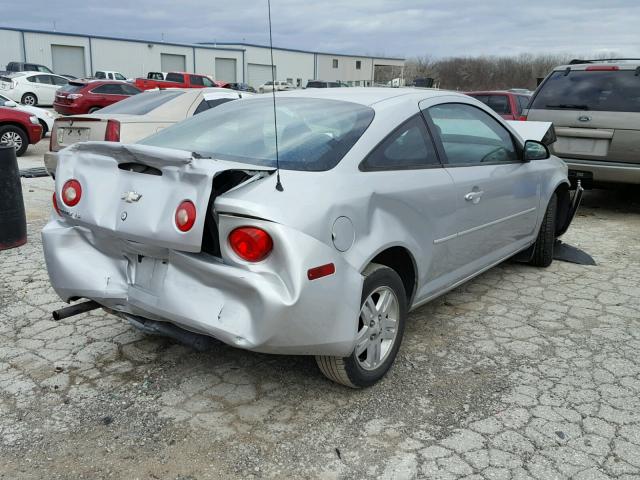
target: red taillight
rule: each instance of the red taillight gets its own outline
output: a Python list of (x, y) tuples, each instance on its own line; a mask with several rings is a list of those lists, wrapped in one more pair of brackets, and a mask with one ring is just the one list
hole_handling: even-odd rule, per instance
[(180, 231), (185, 232), (189, 231), (195, 223), (196, 219), (196, 210), (195, 206), (191, 201), (185, 200), (180, 204), (176, 210), (175, 215), (175, 222), (176, 226)]
[(619, 70), (619, 66), (612, 66), (597, 65), (593, 66), (589, 66), (585, 68), (585, 71), (615, 71)]
[(517, 118), (518, 121), (527, 121), (527, 117), (526, 115), (522, 115)]
[(235, 253), (241, 258), (250, 262), (257, 262), (266, 258), (273, 249), (273, 241), (270, 235), (265, 231), (256, 227), (240, 227), (233, 230), (228, 237), (229, 243)]
[(309, 280), (313, 280), (330, 275), (335, 274), (335, 266), (332, 262), (324, 265), (309, 269), (307, 275)]
[(60, 215), (61, 215), (60, 210), (58, 204), (56, 193), (54, 191), (52, 198), (53, 207), (57, 214)]
[(111, 119), (107, 121), (104, 141), (119, 142), (120, 140), (120, 122), (116, 120)]
[(73, 100), (83, 97), (83, 95), (81, 94), (69, 94), (65, 97), (68, 99)]
[(67, 181), (62, 188), (61, 197), (64, 204), (71, 207), (77, 205), (80, 201), (82, 194), (82, 188), (80, 183), (77, 180), (73, 179)]

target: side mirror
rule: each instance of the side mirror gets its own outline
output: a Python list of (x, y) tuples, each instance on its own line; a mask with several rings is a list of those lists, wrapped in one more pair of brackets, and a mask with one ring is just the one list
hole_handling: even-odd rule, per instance
[(4, 104), (5, 107), (17, 107), (17, 103), (15, 101), (7, 100), (9, 101), (5, 101)]
[(526, 140), (524, 147), (524, 152), (523, 159), (526, 163), (532, 160), (542, 160), (547, 159), (551, 156), (549, 150), (546, 145), (538, 141), (532, 140)]

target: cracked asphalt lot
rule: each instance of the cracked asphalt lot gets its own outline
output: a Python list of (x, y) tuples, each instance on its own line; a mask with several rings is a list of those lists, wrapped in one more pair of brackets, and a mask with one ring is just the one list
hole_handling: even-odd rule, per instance
[(13, 479), (135, 479), (286, 478), (570, 479), (640, 479), (640, 197), (609, 192), (588, 192), (582, 210), (564, 240), (592, 254), (599, 266), (587, 267), (557, 261), (544, 270), (507, 262), (411, 314), (399, 356), (387, 379), (371, 389), (356, 391), (332, 384), (319, 373), (312, 358), (261, 355), (220, 345), (202, 354), (165, 339), (144, 336), (119, 319), (100, 310), (54, 323), (49, 312), (63, 305), (49, 286), (39, 235), (47, 216), (52, 182), (45, 178), (24, 181), (29, 217), (29, 244), (21, 248), (0, 253), (0, 478)]

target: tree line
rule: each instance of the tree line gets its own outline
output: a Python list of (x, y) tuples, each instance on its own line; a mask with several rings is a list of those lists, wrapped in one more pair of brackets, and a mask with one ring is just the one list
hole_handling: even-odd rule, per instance
[(427, 56), (408, 59), (405, 64), (404, 74), (406, 85), (412, 85), (416, 78), (433, 78), (439, 88), (453, 90), (469, 91), (474, 90), (489, 90), (517, 88), (535, 89), (539, 78), (543, 78), (556, 66), (569, 63), (572, 59), (580, 57), (567, 55), (522, 54), (514, 57), (498, 56), (464, 57), (455, 57), (436, 59)]

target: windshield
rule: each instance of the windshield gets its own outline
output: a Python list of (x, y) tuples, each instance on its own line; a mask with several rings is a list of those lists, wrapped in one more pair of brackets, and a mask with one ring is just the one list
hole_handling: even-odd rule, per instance
[[(337, 165), (365, 131), (374, 117), (374, 111), (368, 107), (344, 101), (303, 98), (279, 98), (277, 102), (278, 146), (280, 167), (288, 170), (321, 171), (330, 169)], [(262, 166), (275, 167), (276, 163), (273, 109), (272, 98), (229, 102), (166, 129), (141, 141), (142, 144), (190, 151), (205, 157), (229, 160)]]
[(151, 91), (132, 96), (111, 105), (100, 110), (100, 113), (119, 114), (144, 115), (185, 93), (179, 90), (159, 90), (157, 91)]
[(590, 71), (583, 71), (573, 70), (567, 75), (562, 71), (556, 71), (544, 82), (535, 96), (531, 105), (530, 109), (575, 110), (584, 110), (620, 112), (640, 112), (640, 77), (632, 70)]

